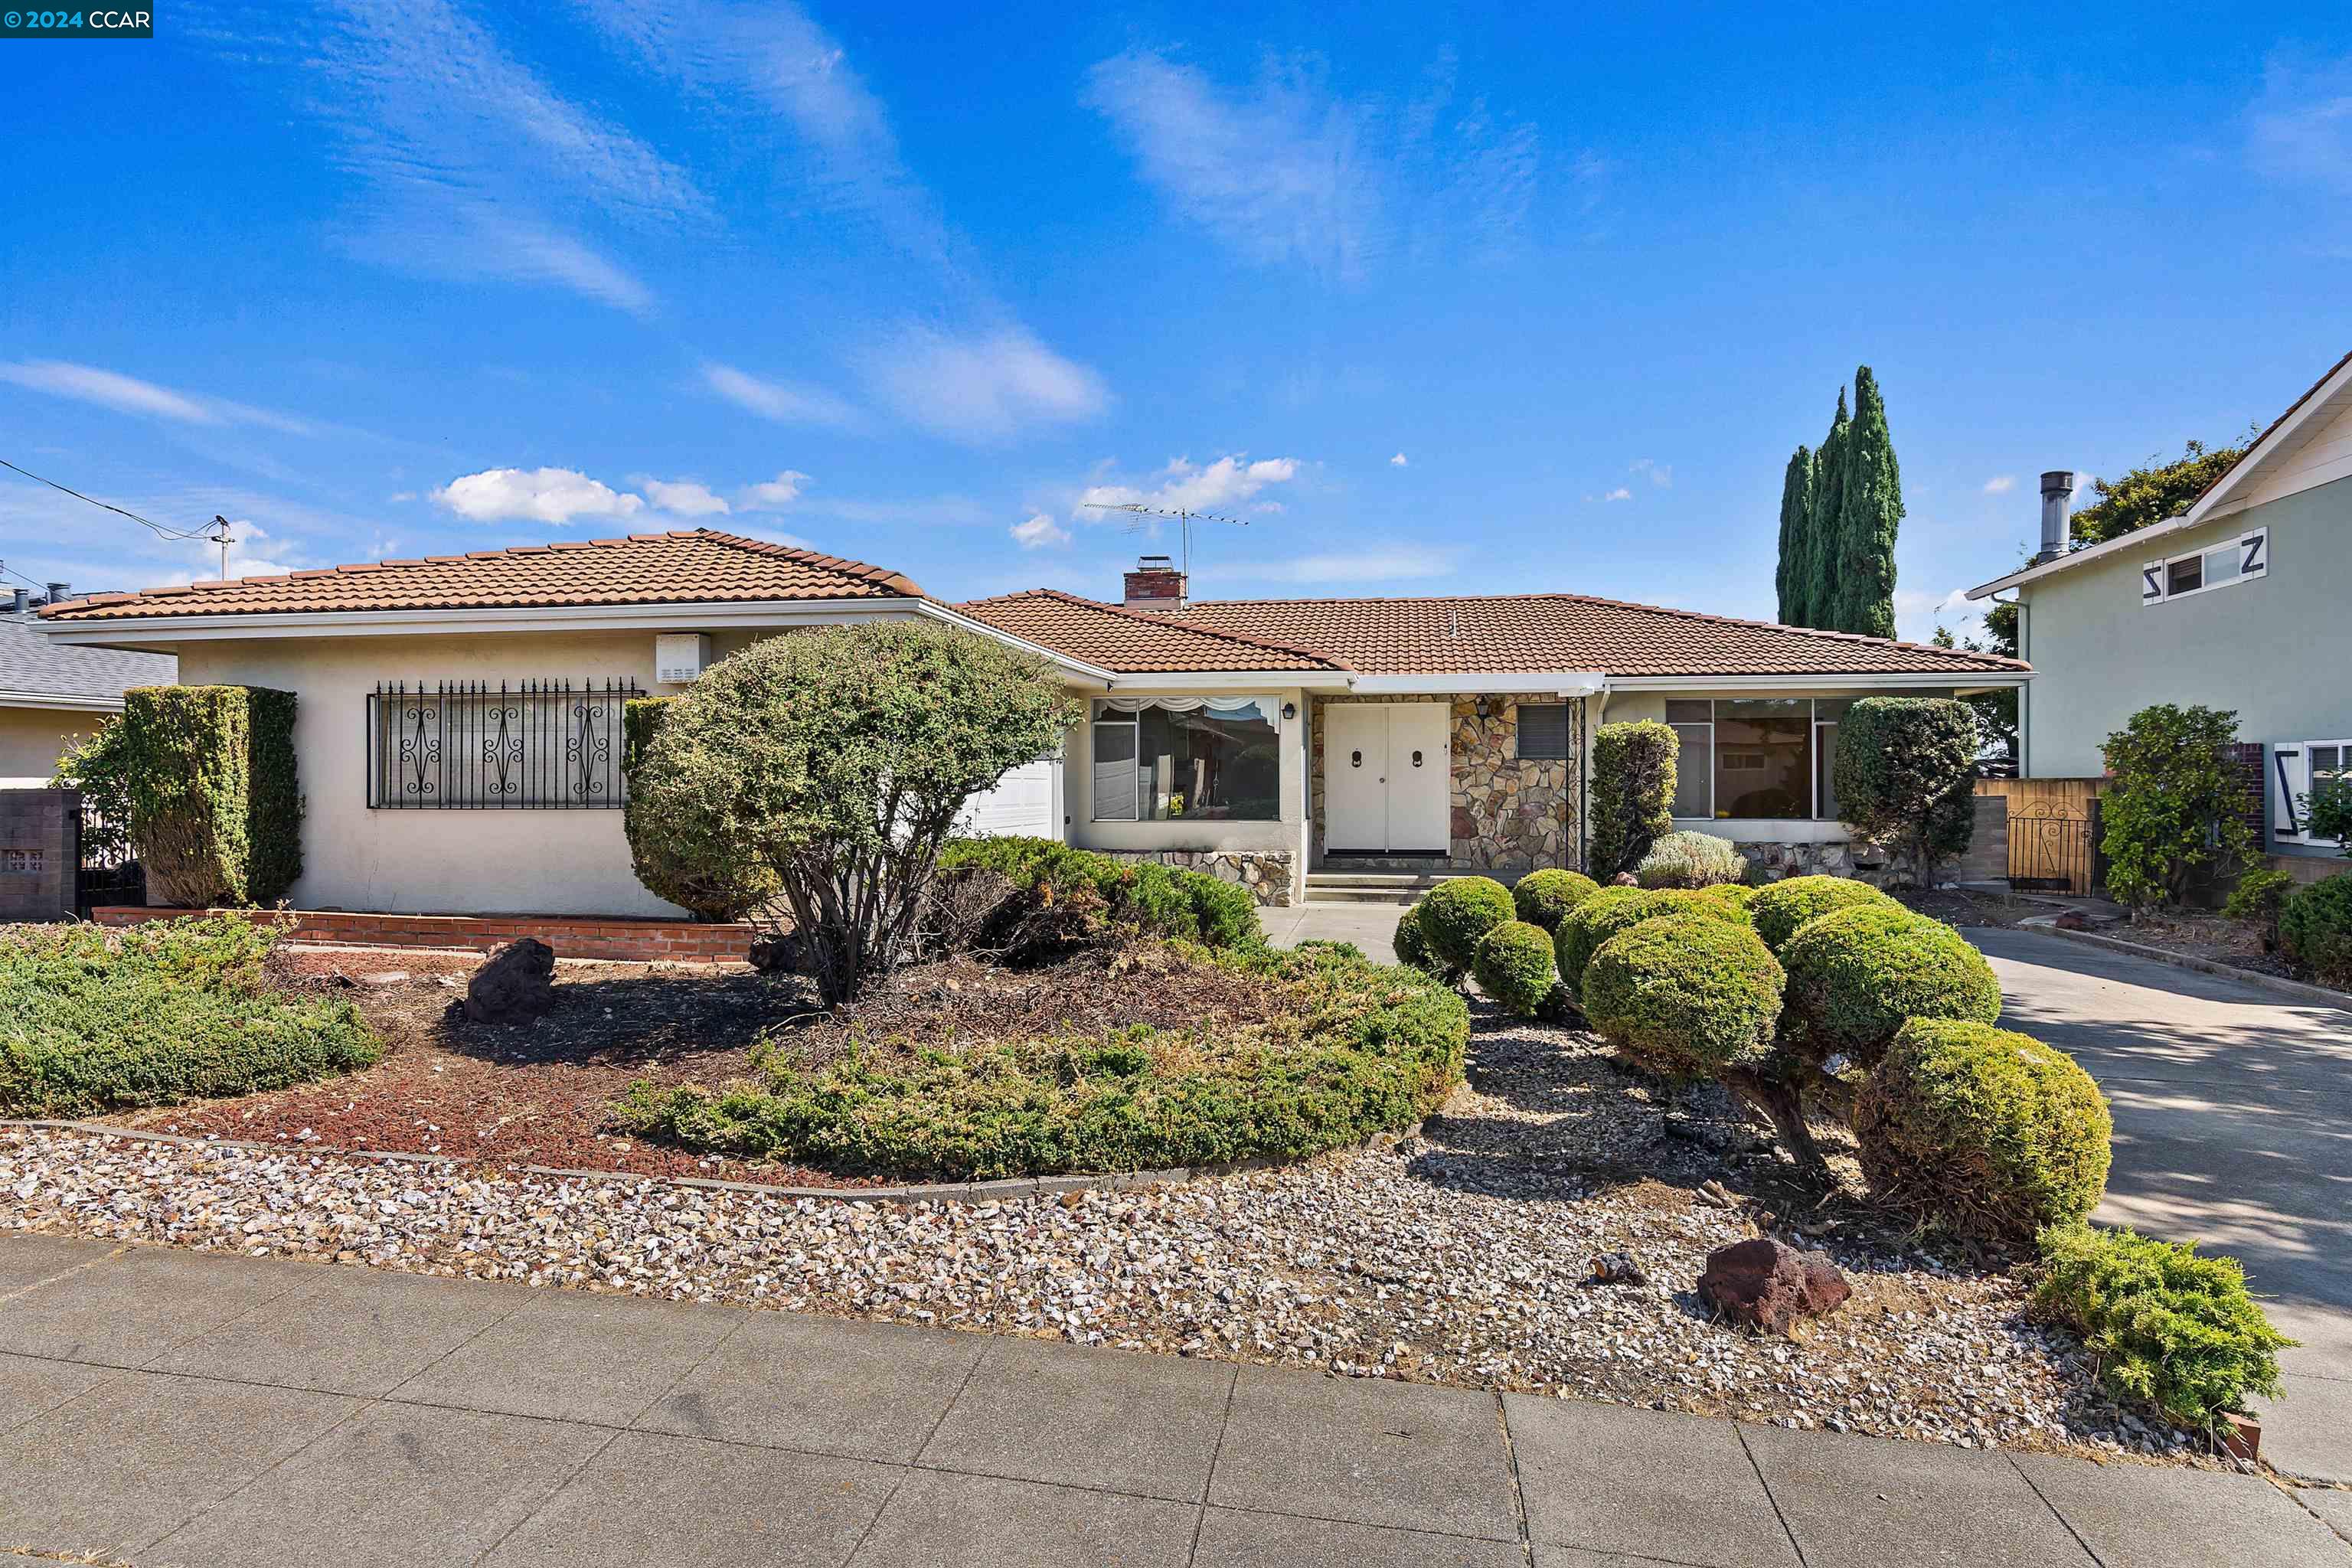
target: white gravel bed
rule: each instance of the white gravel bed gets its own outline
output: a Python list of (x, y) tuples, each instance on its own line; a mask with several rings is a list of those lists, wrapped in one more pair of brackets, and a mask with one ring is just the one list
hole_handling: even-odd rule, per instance
[[(1912, 1249), (1813, 1231), (1855, 1287), (1848, 1305), (1792, 1340), (1764, 1339), (1710, 1320), (1694, 1288), (1708, 1250), (1755, 1233), (1752, 1205), (1721, 1207), (1698, 1189), (1712, 1178), (1738, 1198), (1771, 1163), (1730, 1122), (1669, 1119), (1584, 1036), (1523, 1026), (1483, 1032), (1474, 1043), (1474, 1085), (1405, 1145), (1181, 1187), (988, 1203), (886, 1205), (698, 1189), (652, 1180), (541, 1178), (485, 1166), (428, 1167), (308, 1152), (165, 1144), (49, 1130), (0, 1129), (0, 1231), (25, 1229), (1011, 1332), (1140, 1350), (1318, 1366), (1341, 1373), (1532, 1391), (1977, 1447), (2005, 1444), (2181, 1457), (2187, 1439), (2144, 1425), (2101, 1395), (2072, 1336), (2028, 1321), (2019, 1284)], [(1619, 1250), (1637, 1258), (1648, 1286), (1588, 1284), (1591, 1258)]]

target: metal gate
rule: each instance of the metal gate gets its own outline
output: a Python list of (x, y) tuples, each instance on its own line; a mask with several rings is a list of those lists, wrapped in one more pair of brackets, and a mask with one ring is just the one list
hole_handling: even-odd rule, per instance
[(75, 897), (76, 913), (86, 920), (94, 908), (114, 905), (143, 905), (146, 901), (144, 869), (133, 854), (124, 825), (107, 821), (86, 798), (80, 803), (80, 828)]
[(2021, 801), (2012, 798), (2008, 821), (2008, 881), (2013, 891), (2048, 891), (2086, 894), (2093, 892), (2097, 869), (2094, 850), (2094, 825), (2097, 813), (2095, 800), (2076, 804), (2054, 800)]

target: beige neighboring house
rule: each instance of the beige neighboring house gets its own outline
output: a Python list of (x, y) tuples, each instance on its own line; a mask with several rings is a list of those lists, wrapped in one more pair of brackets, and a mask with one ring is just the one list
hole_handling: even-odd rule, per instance
[(176, 663), (169, 655), (61, 645), (41, 632), (19, 593), (17, 607), (0, 606), (0, 788), (37, 788), (47, 785), (59, 756), (123, 710), (123, 692), (131, 687), (173, 684)]
[(620, 819), (619, 705), (629, 693), (676, 694), (713, 661), (754, 640), (809, 626), (885, 617), (929, 617), (1041, 654), (1088, 708), (1059, 755), (1015, 771), (973, 806), (971, 826), (1207, 869), (1280, 904), (1383, 876), (1407, 885), (1435, 872), (1581, 863), (1592, 729), (1602, 721), (1651, 717), (1675, 725), (1685, 745), (1679, 817), (1736, 839), (1780, 871), (1852, 866), (1830, 762), (1844, 707), (1874, 693), (1955, 694), (2024, 684), (2028, 667), (1998, 658), (1573, 595), (1191, 602), (1182, 575), (1153, 557), (1128, 574), (1117, 604), (1042, 591), (961, 605), (940, 603), (898, 572), (708, 530), (377, 563), (90, 599), (44, 612), (44, 631), (59, 644), (173, 650), (184, 682), (272, 686), (298, 693), (297, 754), (308, 810), (299, 906), (396, 912), (677, 915), (634, 879)]
[(2269, 850), (2310, 875), (2328, 868), (2338, 849), (2307, 833), (2302, 805), (2313, 790), (2352, 778), (2352, 628), (2345, 600), (2352, 586), (2352, 355), (2345, 356), (2307, 390), (2181, 516), (2093, 546), (2068, 550), (2066, 502), (2074, 475), (2044, 474), (2042, 552), (2025, 568), (1969, 590), (1971, 600), (2012, 596), (2020, 605), (2020, 650), (2038, 673), (2021, 700), (2021, 773), (2031, 778), (2098, 777), (2105, 772), (2101, 742), (2143, 708), (2166, 702), (2236, 710), (2241, 739), (2263, 747)]

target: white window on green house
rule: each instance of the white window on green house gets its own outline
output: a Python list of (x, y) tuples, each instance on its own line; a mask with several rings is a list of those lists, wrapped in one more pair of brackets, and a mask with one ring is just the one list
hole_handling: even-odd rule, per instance
[(2352, 789), (2352, 738), (2281, 742), (2271, 748), (2272, 828), (2274, 838), (2295, 844), (2333, 845), (2335, 840), (2315, 836), (2309, 829), (2307, 815), (2314, 802)]
[(2269, 561), (2267, 529), (2252, 531), (2232, 541), (2142, 564), (2140, 591), (2143, 605), (2163, 604), (2195, 594), (2257, 580), (2266, 576)]
[(1677, 787), (1671, 810), (1676, 818), (1689, 820), (1786, 820), (1834, 819), (1837, 812), (1834, 763), (1838, 726), (1853, 699), (1757, 698), (1667, 700), (1664, 718), (1678, 738)]
[(1279, 817), (1280, 740), (1278, 699), (1268, 697), (1101, 699), (1093, 703), (1093, 818), (1097, 821), (1275, 821)]

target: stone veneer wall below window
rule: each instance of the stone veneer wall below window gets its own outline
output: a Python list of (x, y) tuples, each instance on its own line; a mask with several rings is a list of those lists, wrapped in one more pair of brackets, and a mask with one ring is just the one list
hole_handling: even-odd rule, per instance
[(1168, 850), (1157, 851), (1097, 851), (1122, 862), (1153, 861), (1177, 868), (1203, 872), (1247, 889), (1261, 907), (1288, 906), (1292, 901), (1293, 854), (1284, 851)]
[[(1558, 696), (1529, 694), (1451, 698), (1450, 868), (1466, 871), (1520, 871), (1539, 868), (1576, 866), (1580, 847), (1571, 762), (1521, 762), (1517, 757), (1517, 708), (1520, 703), (1558, 704)], [(1315, 698), (1310, 766), (1313, 854), (1319, 862), (1324, 850), (1324, 713), (1340, 702), (1444, 700), (1431, 698), (1349, 697)]]

